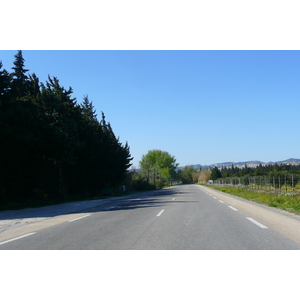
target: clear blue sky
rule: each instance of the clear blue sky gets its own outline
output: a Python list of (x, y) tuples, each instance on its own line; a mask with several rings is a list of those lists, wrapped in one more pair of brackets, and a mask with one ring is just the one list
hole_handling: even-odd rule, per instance
[[(292, 158), (300, 158), (299, 120), (300, 98), (300, 51), (136, 51), (88, 51), (71, 50), (41, 51), (23, 51), (25, 66), (31, 73), (35, 72), (42, 82), (46, 81), (48, 74), (57, 77), (65, 88), (72, 87), (78, 102), (87, 94), (94, 105), (99, 116), (104, 112), (114, 131), (124, 144), (127, 140), (135, 163), (136, 168), (142, 156), (152, 149), (161, 149), (173, 155), (181, 166), (189, 164), (211, 164), (219, 162), (231, 161), (235, 162), (249, 160), (276, 161)], [(0, 55), (4, 68), (11, 72), (16, 51), (1, 50)]]

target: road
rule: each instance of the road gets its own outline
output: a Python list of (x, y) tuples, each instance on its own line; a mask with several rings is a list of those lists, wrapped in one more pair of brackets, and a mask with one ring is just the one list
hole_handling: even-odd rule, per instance
[(99, 205), (80, 211), (45, 218), (37, 222), (6, 230), (0, 233), (0, 249), (36, 250), (43, 249), (59, 249), (74, 250), (87, 249), (100, 250), (104, 249), (113, 250), (121, 249), (138, 250), (187, 250), (191, 249), (200, 250), (249, 250), (272, 249), (285, 250), (300, 249), (300, 218), (297, 216), (221, 193), (206, 187), (195, 185), (180, 185), (169, 188), (111, 201), (106, 201)]

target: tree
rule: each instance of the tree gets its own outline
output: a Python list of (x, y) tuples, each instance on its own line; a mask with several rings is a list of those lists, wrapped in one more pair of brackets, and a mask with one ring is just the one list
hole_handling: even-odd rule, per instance
[(83, 102), (80, 106), (81, 108), (82, 114), (86, 120), (86, 121), (91, 122), (98, 123), (96, 111), (93, 106), (92, 102), (89, 101), (88, 96), (89, 95), (85, 95), (83, 98)]
[(189, 184), (196, 183), (198, 180), (199, 176), (199, 172), (191, 166), (185, 166), (183, 170), (180, 173), (180, 178), (183, 184)]
[(215, 180), (222, 177), (221, 172), (217, 167), (214, 167), (211, 172), (210, 178), (211, 180)]
[(205, 170), (201, 170), (200, 173), (198, 180), (199, 183), (204, 183), (208, 182), (209, 178), (210, 180), (211, 170), (207, 169)]
[(24, 68), (25, 64), (25, 61), (23, 57), (22, 52), (20, 49), (15, 56), (15, 61), (13, 62), (14, 66), (12, 68), (14, 71), (11, 75), (12, 82), (11, 83), (12, 94), (14, 98), (18, 98), (23, 97), (29, 94), (29, 83), (28, 76), (25, 74), (30, 70)]
[(144, 175), (148, 183), (155, 184), (153, 185), (160, 188), (164, 185), (168, 185), (170, 182), (172, 177), (175, 176), (177, 166), (175, 157), (170, 155), (168, 152), (160, 150), (151, 150), (145, 155), (143, 155), (142, 159), (139, 164), (142, 172)]
[(32, 191), (37, 188), (37, 183), (40, 175), (37, 170), (40, 164), (38, 160), (39, 144), (42, 137), (41, 133), (41, 126), (38, 114), (39, 109), (31, 100), (29, 88), (30, 82), (26, 74), (28, 70), (24, 68), (24, 60), (22, 56), (22, 52), (18, 51), (14, 62), (13, 73), (9, 74), (6, 70), (0, 71), (0, 92), (1, 96), (0, 107), (0, 141), (1, 145), (0, 154), (0, 180), (3, 187), (1, 190), (3, 197), (14, 201), (18, 201), (19, 197), (27, 198), (32, 198)]
[(105, 171), (105, 175), (103, 172), (103, 175), (106, 179), (107, 183), (107, 187), (116, 187), (121, 181), (125, 179), (128, 168), (132, 165), (131, 162), (132, 158), (130, 154), (130, 150), (127, 141), (124, 147), (115, 135), (109, 122), (107, 124), (104, 113), (102, 111), (102, 119), (100, 123), (100, 131), (103, 145), (101, 149), (102, 153), (102, 157), (101, 164)]

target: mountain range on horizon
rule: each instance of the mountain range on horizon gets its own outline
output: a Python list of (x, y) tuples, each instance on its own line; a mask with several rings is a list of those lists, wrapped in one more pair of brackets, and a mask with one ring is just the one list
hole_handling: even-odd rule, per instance
[(247, 164), (248, 167), (255, 167), (260, 165), (279, 164), (300, 164), (300, 159), (293, 158), (289, 158), (291, 159), (287, 159), (282, 161), (271, 162), (273, 161), (268, 162), (256, 161), (258, 160), (239, 162), (229, 162), (217, 163), (209, 165), (203, 165), (199, 164), (191, 165), (189, 166), (193, 166), (196, 169), (203, 169), (211, 167), (218, 167), (218, 168), (235, 166), (239, 168), (242, 168)]

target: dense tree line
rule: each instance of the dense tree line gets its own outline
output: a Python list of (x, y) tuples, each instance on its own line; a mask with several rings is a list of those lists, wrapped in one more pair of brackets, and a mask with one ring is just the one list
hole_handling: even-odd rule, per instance
[(123, 145), (115, 135), (109, 122), (105, 121), (105, 116), (102, 111), (101, 122), (97, 118), (96, 112), (88, 96), (84, 96), (83, 102), (79, 104), (72, 96), (73, 88), (66, 89), (60, 85), (58, 78), (48, 76), (46, 83), (41, 83), (35, 73), (29, 74), (25, 66), (22, 51), (17, 51), (11, 73), (4, 69), (0, 60), (0, 138), (1, 142), (0, 153), (0, 207), (11, 207), (16, 204), (30, 205), (59, 201), (68, 197), (99, 195), (103, 189), (116, 187), (125, 179), (128, 169), (131, 165), (131, 157), (128, 144)]
[(273, 176), (286, 174), (290, 173), (291, 174), (300, 174), (300, 165), (283, 164), (279, 164), (275, 163), (276, 164), (271, 164), (261, 165), (261, 164), (255, 167), (250, 167), (246, 165), (242, 168), (238, 168), (237, 166), (226, 167), (222, 167), (221, 169), (216, 168), (212, 169), (211, 179), (216, 180), (214, 179), (225, 178), (239, 177), (250, 176)]
[(269, 177), (288, 176), (289, 179), (293, 175), (298, 175), (293, 177), (294, 182), (296, 182), (296, 178), (300, 178), (300, 165), (276, 164), (259, 165), (255, 167), (250, 167), (246, 165), (242, 168), (233, 165), (230, 167), (224, 167), (220, 168), (216, 167), (210, 167), (203, 170), (201, 168), (197, 169), (192, 166), (186, 166), (182, 169), (177, 170), (178, 177), (183, 184), (189, 184), (198, 182), (201, 183), (205, 183), (209, 180), (225, 179), (236, 178), (245, 178), (253, 176), (265, 176)]

